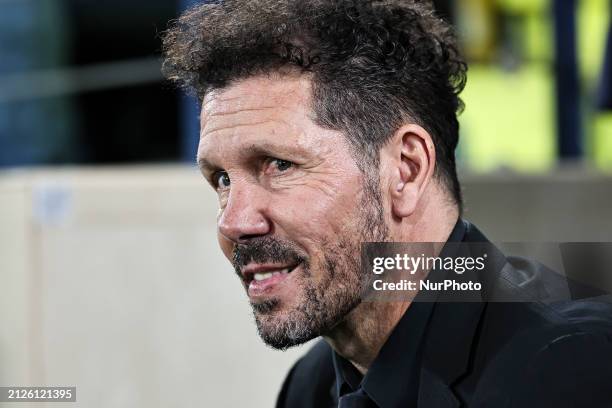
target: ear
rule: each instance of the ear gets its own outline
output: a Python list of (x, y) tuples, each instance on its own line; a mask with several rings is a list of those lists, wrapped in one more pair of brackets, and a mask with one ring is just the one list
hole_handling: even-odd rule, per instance
[(386, 149), (391, 156), (388, 162), (392, 164), (389, 191), (391, 199), (393, 217), (400, 218), (407, 217), (414, 213), (433, 174), (436, 160), (434, 143), (430, 135), (421, 125), (409, 124), (403, 126), (395, 132)]

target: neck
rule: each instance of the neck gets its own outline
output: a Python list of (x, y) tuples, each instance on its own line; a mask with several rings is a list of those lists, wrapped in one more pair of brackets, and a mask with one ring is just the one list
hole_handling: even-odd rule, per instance
[(348, 314), (345, 319), (330, 332), (324, 338), (338, 354), (350, 361), (360, 373), (365, 374), (396, 325), (410, 305), (410, 302), (364, 302), (359, 305)]
[[(372, 302), (363, 302), (356, 307), (333, 329), (323, 337), (337, 353), (352, 363), (362, 374), (366, 373), (395, 327), (411, 304), (411, 301), (392, 302), (374, 301)], [(448, 211), (437, 211), (432, 214), (423, 214), (419, 221), (413, 222), (404, 229), (405, 233), (397, 236), (396, 241), (401, 242), (438, 242), (442, 243), (447, 241), (458, 218), (458, 211), (446, 210)], [(440, 221), (433, 225), (423, 222), (424, 217), (431, 217)]]

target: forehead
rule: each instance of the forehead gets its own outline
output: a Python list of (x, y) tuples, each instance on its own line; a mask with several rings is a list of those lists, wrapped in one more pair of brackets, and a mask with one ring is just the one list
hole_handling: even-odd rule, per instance
[(300, 150), (320, 155), (330, 150), (334, 146), (338, 149), (338, 143), (329, 143), (339, 136), (339, 132), (319, 127), (314, 121), (310, 105), (311, 83), (306, 76), (276, 77), (267, 76), (250, 78), (236, 83), (224, 89), (211, 92), (204, 98), (202, 106), (200, 141), (198, 151), (198, 161), (209, 167), (219, 167), (224, 160), (245, 156), (254, 151), (273, 148), (287, 152)]
[(233, 84), (226, 88), (210, 92), (204, 97), (201, 114), (201, 121), (202, 137), (213, 128), (215, 124), (221, 124), (234, 121), (238, 121), (256, 116), (279, 120), (289, 115), (295, 120), (311, 119), (310, 110), (310, 81), (304, 76), (278, 77), (261, 76), (246, 79)]

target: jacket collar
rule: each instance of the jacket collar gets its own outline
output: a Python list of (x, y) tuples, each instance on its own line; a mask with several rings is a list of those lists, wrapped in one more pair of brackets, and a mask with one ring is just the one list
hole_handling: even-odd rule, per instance
[[(445, 298), (448, 295), (441, 295), (436, 302), (427, 331), (420, 382), (419, 399), (419, 406), (425, 406), (435, 408), (451, 408), (461, 406), (460, 401), (452, 391), (452, 385), (468, 372), (474, 338), (478, 331), (481, 319), (486, 303), (481, 300), (461, 301)], [(483, 283), (483, 288), (487, 287), (489, 281), (494, 282), (506, 261), (504, 255), (486, 239), (484, 235), (468, 222), (461, 220), (465, 226), (465, 233), (462, 243), (481, 243), (486, 246), (488, 257), (485, 268), (481, 273), (471, 272), (466, 272), (462, 279), (476, 280)], [(447, 274), (432, 270), (432, 280), (443, 280)], [(473, 246), (464, 244), (460, 250), (469, 252)], [(455, 254), (459, 256), (469, 256), (469, 254)]]

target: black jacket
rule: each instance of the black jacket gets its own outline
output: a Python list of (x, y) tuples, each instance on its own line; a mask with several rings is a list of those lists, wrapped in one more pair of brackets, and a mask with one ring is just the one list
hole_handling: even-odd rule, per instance
[[(585, 407), (612, 408), (612, 311), (609, 303), (591, 299), (557, 302), (548, 302), (542, 301), (508, 302), (435, 302), (427, 328), (423, 335), (422, 355), (419, 363), (418, 408), (494, 407), (536, 407), (540, 408)], [(293, 367), (287, 377), (278, 398), (277, 407), (304, 408), (321, 408), (337, 406), (336, 378), (331, 349), (324, 340), (320, 340)], [(535, 292), (541, 299), (555, 284), (556, 276), (551, 276), (538, 264), (519, 259), (506, 258), (498, 251), (495, 255), (500, 262), (516, 266), (501, 269), (495, 277), (495, 293), (515, 298), (527, 293), (526, 300)], [(487, 242), (485, 237), (471, 224), (464, 222), (466, 228), (463, 240), (469, 242)]]

